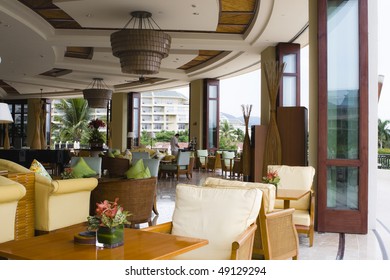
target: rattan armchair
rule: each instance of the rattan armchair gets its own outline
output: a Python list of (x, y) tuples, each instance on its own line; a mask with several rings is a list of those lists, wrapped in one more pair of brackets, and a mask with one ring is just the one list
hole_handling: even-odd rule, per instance
[(150, 177), (152, 178), (140, 179), (116, 179), (110, 178), (101, 180), (96, 188), (91, 192), (90, 215), (94, 215), (96, 207), (96, 203), (106, 200), (113, 201), (117, 198), (119, 198), (118, 203), (132, 215), (127, 218), (132, 228), (136, 228), (138, 224), (147, 223), (152, 226), (152, 212), (155, 200), (156, 186), (157, 177)]
[(244, 188), (257, 188), (261, 190), (263, 194), (259, 214), (256, 221), (257, 227), (254, 240), (252, 259), (258, 259), (274, 260), (283, 259), (298, 259), (299, 245), (298, 234), (293, 222), (293, 217), (294, 209), (278, 210), (274, 212), (274, 208), (276, 193), (276, 189), (274, 185), (270, 184), (256, 183), (236, 181), (209, 177), (205, 181), (203, 185), (209, 187), (230, 187), (235, 188), (239, 187)]
[(188, 180), (192, 179), (192, 173), (194, 162), (194, 158), (190, 156), (192, 152), (188, 151), (179, 151), (179, 153), (177, 157), (177, 161), (172, 163), (160, 165), (160, 177), (164, 177), (167, 174), (172, 174), (176, 175), (178, 181), (180, 175), (185, 174)]
[(196, 163), (199, 170), (204, 169), (208, 170), (207, 169), (207, 164), (208, 154), (208, 150), (206, 149), (202, 150), (197, 150), (196, 153)]

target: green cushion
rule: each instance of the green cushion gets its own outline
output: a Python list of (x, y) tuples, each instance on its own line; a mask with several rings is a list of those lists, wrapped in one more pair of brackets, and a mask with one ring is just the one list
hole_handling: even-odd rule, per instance
[(149, 168), (147, 167), (144, 169), (145, 170), (137, 174), (136, 175), (134, 179), (140, 179), (147, 178), (151, 178), (151, 174)]
[(134, 165), (130, 167), (128, 171), (125, 172), (125, 176), (129, 179), (134, 179), (139, 173), (144, 172), (145, 169), (144, 164), (142, 159), (139, 159)]
[(78, 160), (78, 161), (72, 168), (72, 174), (74, 178), (83, 178), (96, 176), (97, 174), (85, 161), (82, 157)]
[(115, 157), (113, 153), (112, 152), (108, 152), (107, 155), (109, 157), (114, 158)]
[(30, 170), (39, 174), (43, 176), (48, 178), (48, 179), (52, 180), (51, 176), (50, 175), (41, 163), (35, 159), (34, 159), (30, 167)]

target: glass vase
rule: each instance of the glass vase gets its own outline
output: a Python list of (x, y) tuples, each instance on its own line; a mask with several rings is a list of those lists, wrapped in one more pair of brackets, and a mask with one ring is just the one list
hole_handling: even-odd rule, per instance
[(99, 227), (97, 231), (97, 242), (103, 244), (104, 249), (105, 248), (114, 248), (120, 246), (124, 244), (124, 225), (118, 225), (118, 226), (110, 228), (106, 227)]

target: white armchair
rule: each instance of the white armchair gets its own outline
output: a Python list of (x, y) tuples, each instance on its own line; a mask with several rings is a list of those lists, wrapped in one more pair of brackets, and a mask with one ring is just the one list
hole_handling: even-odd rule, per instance
[[(314, 238), (314, 228), (315, 206), (315, 194), (312, 187), (315, 173), (315, 169), (310, 166), (298, 166), (276, 165), (268, 165), (268, 171), (277, 171), (280, 178), (278, 188), (283, 189), (299, 189), (308, 190), (309, 193), (297, 201), (290, 201), (290, 207), (295, 209), (293, 216), (293, 220), (298, 232), (299, 233), (306, 234), (309, 238), (309, 247), (313, 246)], [(283, 201), (276, 199), (275, 208), (280, 209), (284, 209)]]
[[(96, 178), (66, 179), (68, 180), (51, 180), (39, 174), (35, 173), (35, 230), (42, 232), (49, 232), (61, 228), (66, 227), (80, 223), (85, 222), (89, 214), (90, 195), (92, 190), (97, 186), (98, 182)], [(8, 160), (0, 159), (0, 169), (12, 172), (20, 172), (22, 173), (33, 172), (28, 169), (18, 164)]]
[(150, 227), (142, 230), (157, 232), (170, 233), (180, 236), (185, 236), (199, 238), (208, 240), (209, 244), (204, 247), (185, 253), (177, 257), (181, 259), (251, 259), (254, 235), (256, 228), (255, 222), (259, 212), (262, 194), (260, 190), (254, 189), (224, 188), (215, 188), (182, 184), (178, 184), (176, 188), (176, 203), (172, 222)]
[(290, 209), (274, 211), (276, 192), (275, 186), (271, 184), (245, 182), (208, 177), (203, 184), (204, 186), (218, 188), (222, 187), (227, 188), (257, 189), (262, 191), (262, 200), (259, 214), (256, 223), (257, 223), (257, 227), (254, 240), (252, 259), (258, 259), (274, 260), (279, 259), (298, 259), (299, 247), (298, 235), (293, 222), (293, 215), (294, 209)]
[(15, 221), (17, 205), (19, 200), (25, 196), (26, 192), (25, 188), (20, 184), (7, 178), (0, 176), (0, 222), (1, 226), (0, 235), (0, 243), (12, 240), (15, 238)]

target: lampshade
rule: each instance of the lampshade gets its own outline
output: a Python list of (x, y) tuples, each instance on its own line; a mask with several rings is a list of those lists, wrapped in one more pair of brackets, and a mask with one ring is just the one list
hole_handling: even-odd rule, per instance
[(149, 138), (153, 138), (151, 139), (155, 138), (155, 133), (153, 132), (148, 132), (148, 134)]
[(9, 108), (8, 104), (6, 103), (0, 103), (0, 123), (12, 123), (13, 121)]
[(134, 138), (134, 132), (128, 132), (127, 137), (130, 138)]
[(83, 90), (84, 100), (85, 98), (88, 102), (88, 106), (92, 108), (106, 108), (109, 100), (111, 100), (112, 94), (112, 90), (109, 90), (105, 83), (104, 83), (102, 78), (94, 78), (89, 88)]
[[(171, 43), (171, 37), (167, 34), (161, 31), (161, 30), (152, 18), (152, 14), (145, 11), (136, 11), (130, 13), (131, 17), (130, 19), (122, 30), (112, 33), (110, 37), (113, 55), (120, 59), (121, 67), (123, 73), (136, 74), (142, 75), (147, 74), (154, 74), (158, 73), (162, 59), (168, 56)], [(134, 19), (133, 29), (126, 29), (126, 28)], [(154, 29), (155, 25), (158, 29)]]

